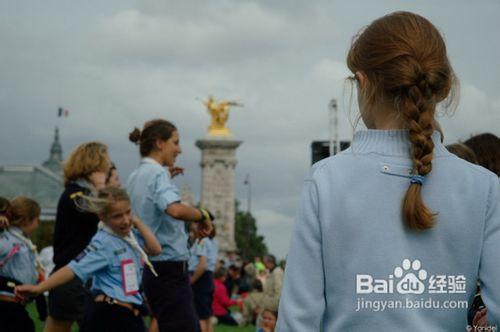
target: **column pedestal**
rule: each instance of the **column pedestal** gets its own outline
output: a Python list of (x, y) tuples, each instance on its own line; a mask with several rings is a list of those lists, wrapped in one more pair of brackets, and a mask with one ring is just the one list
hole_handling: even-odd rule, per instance
[(237, 250), (234, 238), (235, 209), (234, 169), (237, 163), (235, 153), (242, 141), (222, 138), (207, 138), (196, 141), (196, 146), (202, 151), (202, 157), (200, 165), (202, 169), (201, 206), (211, 211), (215, 217), (216, 236), (221, 254), (227, 254), (227, 252)]

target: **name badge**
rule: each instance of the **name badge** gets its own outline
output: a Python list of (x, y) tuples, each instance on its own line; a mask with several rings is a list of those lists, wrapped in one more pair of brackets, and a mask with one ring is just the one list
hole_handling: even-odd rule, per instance
[(133, 260), (130, 259), (120, 261), (123, 284), (123, 289), (126, 296), (137, 294), (139, 291), (139, 285), (137, 277), (136, 268)]

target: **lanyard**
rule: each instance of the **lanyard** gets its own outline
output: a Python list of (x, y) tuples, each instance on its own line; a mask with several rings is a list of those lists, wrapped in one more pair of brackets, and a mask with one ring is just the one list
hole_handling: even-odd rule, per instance
[(149, 259), (147, 255), (138, 243), (133, 233), (134, 232), (129, 232), (129, 236), (121, 236), (117, 234), (108, 226), (101, 221), (100, 221), (98, 225), (98, 228), (104, 231), (121, 239), (127, 243), (135, 250), (139, 253), (144, 262), (149, 268), (153, 274), (157, 277), (158, 275)]

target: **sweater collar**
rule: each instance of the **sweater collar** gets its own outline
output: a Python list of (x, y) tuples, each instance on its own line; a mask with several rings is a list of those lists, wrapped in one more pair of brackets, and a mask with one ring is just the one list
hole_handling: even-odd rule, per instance
[[(371, 153), (376, 153), (385, 155), (402, 156), (408, 156), (411, 146), (408, 135), (409, 135), (409, 130), (381, 130), (370, 129), (359, 131), (355, 133), (351, 147), (353, 153), (358, 153), (362, 154)], [(441, 134), (437, 131), (433, 131), (432, 138), (435, 146), (433, 152), (434, 156), (437, 156), (449, 153), (441, 141)]]

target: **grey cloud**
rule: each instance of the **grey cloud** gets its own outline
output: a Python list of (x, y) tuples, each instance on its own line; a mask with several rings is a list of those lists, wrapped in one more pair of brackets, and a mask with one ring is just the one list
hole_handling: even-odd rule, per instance
[[(113, 60), (120, 59), (149, 63), (170, 64), (183, 64), (192, 65), (212, 63), (224, 63), (236, 60), (241, 61), (247, 57), (263, 56), (268, 54), (282, 45), (289, 23), (279, 16), (265, 11), (259, 5), (252, 3), (233, 4), (221, 10), (210, 10), (206, 12), (194, 11), (188, 16), (177, 17), (173, 11), (168, 11), (163, 15), (148, 15), (137, 10), (126, 10), (103, 20), (100, 27), (95, 32), (97, 41), (105, 51), (109, 52)], [(214, 5), (208, 5), (209, 9)]]

